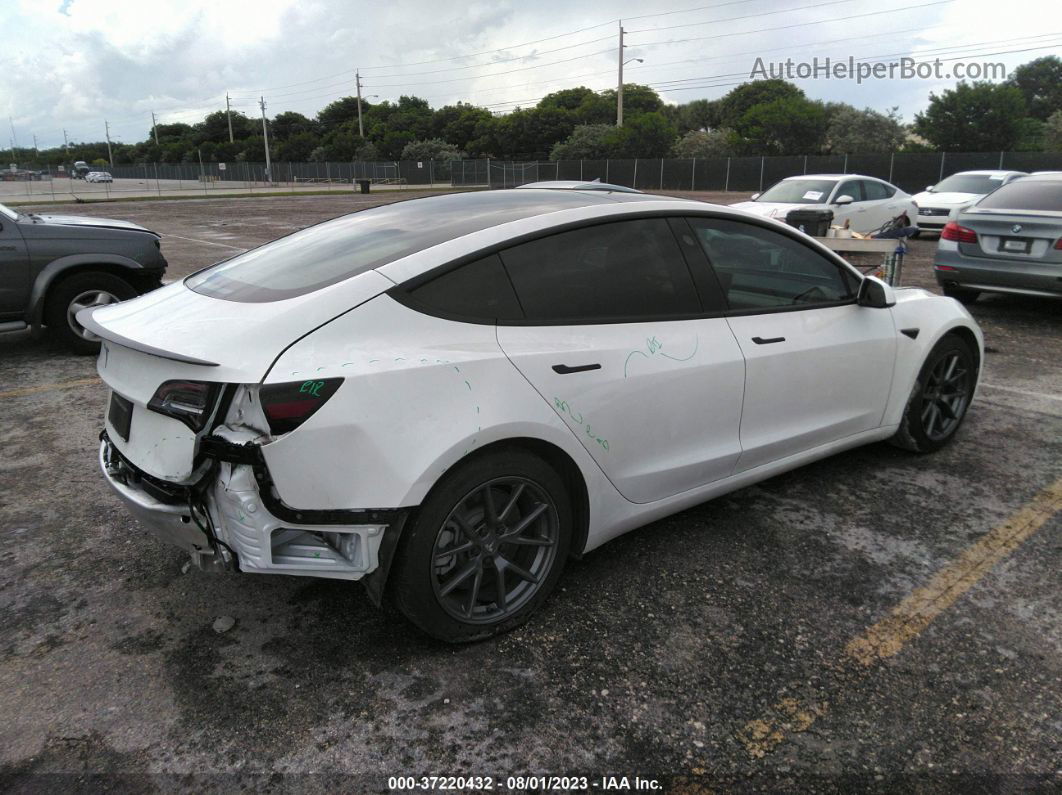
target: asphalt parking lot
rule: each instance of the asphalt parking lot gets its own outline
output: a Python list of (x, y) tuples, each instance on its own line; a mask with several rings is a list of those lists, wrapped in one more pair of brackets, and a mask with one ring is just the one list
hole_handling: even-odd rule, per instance
[[(202, 574), (137, 527), (100, 479), (95, 455), (106, 395), (91, 361), (26, 333), (0, 337), (0, 530), (3, 540), (0, 580), (0, 789), (30, 792), (48, 786), (72, 791), (235, 788), (387, 790), (390, 775), (491, 775), (500, 790), (512, 774), (586, 775), (597, 790), (606, 776), (655, 778), (671, 790), (1014, 791), (1062, 786), (1062, 303), (999, 296), (982, 298), (973, 308), (988, 345), (982, 389), (954, 443), (936, 455), (920, 458), (881, 443), (851, 451), (639, 529), (570, 564), (556, 594), (528, 625), (499, 639), (455, 649), (425, 639), (390, 610), (377, 611), (358, 585), (319, 580)], [(62, 212), (126, 218), (160, 232), (172, 279), (308, 224), (394, 198), (350, 195), (69, 205)], [(904, 283), (934, 288), (930, 266), (935, 240), (917, 240), (907, 260)], [(228, 632), (212, 628), (221, 615), (236, 619)]]

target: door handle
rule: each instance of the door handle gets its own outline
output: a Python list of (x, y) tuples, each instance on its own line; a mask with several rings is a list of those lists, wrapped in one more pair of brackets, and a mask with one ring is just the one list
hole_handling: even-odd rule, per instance
[(765, 338), (757, 336), (752, 338), (753, 342), (759, 345), (779, 343), (785, 341), (785, 337)]
[(557, 373), (563, 375), (600, 369), (601, 365), (597, 363), (574, 366), (569, 366), (562, 364), (553, 365), (552, 369)]

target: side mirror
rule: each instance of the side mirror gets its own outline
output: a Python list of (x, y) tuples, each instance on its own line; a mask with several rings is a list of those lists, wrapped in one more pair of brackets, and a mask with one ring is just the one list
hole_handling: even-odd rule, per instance
[(750, 198), (751, 201), (755, 201), (759, 198), (761, 194), (757, 192), (757, 193), (752, 194)]
[(845, 194), (836, 198), (833, 203), (837, 205), (846, 205), (852, 203), (854, 200), (852, 196)]
[(927, 186), (926, 187), (926, 191), (931, 193), (935, 191), (935, 186), (933, 185), (929, 185)]
[(896, 301), (893, 288), (876, 277), (866, 276), (860, 285), (857, 297), (857, 305), (873, 308), (887, 308), (895, 305)]

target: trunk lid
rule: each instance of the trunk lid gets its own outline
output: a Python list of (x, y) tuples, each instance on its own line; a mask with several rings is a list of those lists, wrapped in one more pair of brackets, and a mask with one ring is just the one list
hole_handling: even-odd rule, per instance
[(1053, 247), (1062, 235), (1062, 214), (1031, 214), (979, 209), (968, 210), (956, 219), (957, 223), (976, 232), (978, 236), (978, 243), (959, 243), (959, 249), (965, 256), (991, 258), (995, 260), (1013, 260), (1017, 262), (1037, 261), (1062, 264), (1062, 251)]
[[(106, 428), (111, 441), (129, 461), (152, 476), (172, 482), (186, 482), (194, 476), (194, 461), (202, 431), (196, 431), (181, 421), (147, 408), (160, 385), (167, 380), (185, 380), (224, 384), (254, 384), (262, 380), (277, 357), (296, 340), (394, 285), (392, 281), (374, 271), (368, 271), (337, 285), (288, 300), (263, 303), (243, 303), (207, 297), (188, 289), (183, 282), (173, 283), (131, 301), (81, 313), (78, 320), (103, 339), (97, 369), (106, 385), (129, 404), (107, 412)], [(126, 429), (123, 415), (130, 420)]]

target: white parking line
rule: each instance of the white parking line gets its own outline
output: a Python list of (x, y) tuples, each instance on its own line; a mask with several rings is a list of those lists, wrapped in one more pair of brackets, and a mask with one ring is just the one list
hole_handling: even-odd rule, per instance
[(1030, 391), (1018, 388), (986, 383), (981, 382), (980, 386), (985, 388), (994, 389), (1011, 393), (1019, 394), (1030, 397), (1062, 402), (1062, 396)]
[(247, 248), (237, 247), (225, 244), (204, 240), (192, 238), (174, 234), (164, 234), (163, 237), (171, 237), (193, 242), (214, 246), (221, 247), (236, 251), (243, 252), (248, 250)]

